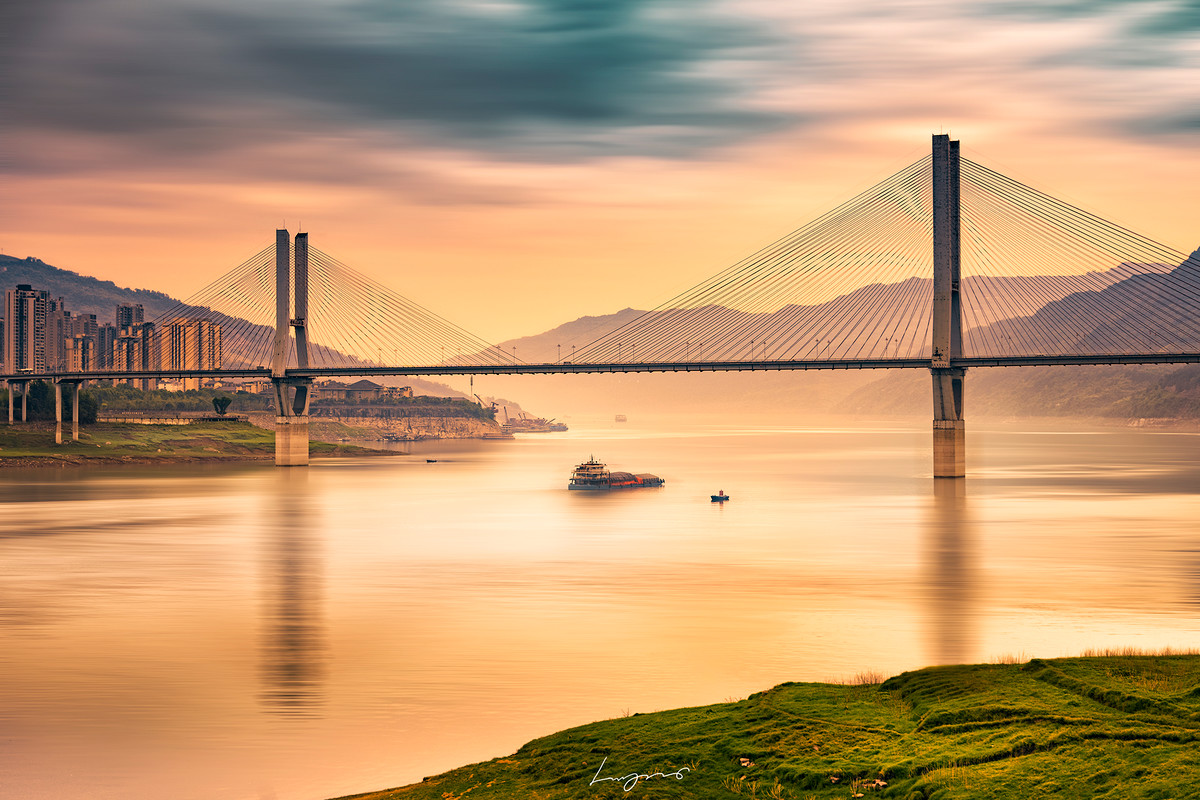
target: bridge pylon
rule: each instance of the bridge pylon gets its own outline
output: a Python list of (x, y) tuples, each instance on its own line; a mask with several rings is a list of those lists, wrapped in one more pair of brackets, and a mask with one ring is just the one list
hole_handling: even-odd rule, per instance
[(933, 135), (932, 171), (933, 195), (933, 309), (931, 370), (933, 387), (933, 474), (935, 478), (959, 478), (965, 476), (965, 422), (963, 418), (963, 401), (965, 369), (954, 365), (962, 355), (962, 321), (960, 290), (960, 169), (959, 142), (950, 140), (948, 134)]
[[(308, 273), (308, 250), (307, 233), (298, 233), (295, 238), (294, 258), (295, 288), (294, 303), (291, 295), (293, 263), (290, 235), (286, 229), (276, 231), (276, 321), (272, 365), (272, 378), (276, 411), (275, 466), (309, 466), (309, 413), (311, 378), (290, 378), (286, 376), (290, 329), (294, 329), (298, 367), (308, 367), (308, 345), (306, 331)], [(295, 315), (289, 313), (294, 307)]]

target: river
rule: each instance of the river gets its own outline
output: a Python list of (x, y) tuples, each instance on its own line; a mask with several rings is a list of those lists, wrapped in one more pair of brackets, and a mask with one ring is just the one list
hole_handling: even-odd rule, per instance
[[(312, 800), (410, 783), (459, 765), (507, 754), (534, 737), (597, 719), (739, 698), (785, 681), (849, 679), (860, 673), (891, 674), (932, 664), (1079, 654), (1087, 648), (1200, 648), (1200, 438), (1195, 433), (1023, 423), (968, 423), (968, 479), (932, 480), (928, 422), (801, 426), (633, 421), (575, 420), (569, 433), (525, 436), (514, 442), (432, 442), (397, 458), (318, 461), (306, 470), (246, 464), (5, 471), (0, 489), (0, 798), (160, 798)], [(660, 474), (666, 487), (599, 496), (565, 491), (571, 466), (594, 455), (616, 469)], [(722, 507), (707, 498), (721, 488), (733, 497)]]

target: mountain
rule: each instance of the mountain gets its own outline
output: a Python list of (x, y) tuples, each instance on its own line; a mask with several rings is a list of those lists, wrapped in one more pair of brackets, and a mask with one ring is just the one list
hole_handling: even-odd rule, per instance
[[(924, 370), (903, 371), (682, 373), (495, 378), (499, 391), (520, 392), (527, 402), (586, 413), (683, 413), (790, 414), (931, 415), (930, 378)], [(1071, 292), (1067, 281), (1041, 283), (1040, 308), (1019, 291), (1021, 279), (967, 278), (963, 286), (983, 308), (989, 299), (1006, 298), (1005, 308), (1017, 314), (996, 323), (968, 328), (967, 339), (996, 348), (998, 340), (1030, 347), (1052, 333), (1068, 352), (1104, 352), (1129, 339), (1130, 333), (1151, 331), (1164, 348), (1194, 349), (1200, 338), (1200, 309), (1190, 298), (1200, 297), (1200, 253), (1199, 249), (1177, 266), (1124, 264), (1106, 272), (1084, 275), (1086, 282), (1105, 288), (1084, 292)], [(1121, 418), (1200, 418), (1200, 365), (1152, 365), (976, 369), (968, 377), (966, 401), (968, 416), (1095, 416)], [(526, 361), (570, 360), (567, 347), (582, 348), (637, 319), (641, 312), (625, 309), (612, 315), (582, 318), (545, 332), (500, 344)], [(866, 287), (818, 306), (781, 308), (763, 327), (782, 329), (805, 315), (820, 318), (844, 318), (860, 299), (880, 313), (877, 287)], [(741, 322), (755, 315), (707, 309), (657, 311), (651, 325), (671, 330), (712, 319)], [(930, 282), (910, 278), (908, 297), (931, 291)]]
[(1200, 252), (1200, 248), (1176, 266), (1124, 264), (1109, 273), (1124, 276), (1101, 289), (1074, 292), (1051, 299), (1030, 315), (1014, 315), (963, 334), (977, 349), (985, 349), (991, 354), (1011, 354), (1049, 352), (1081, 354), (1117, 353), (1151, 347), (1168, 352), (1195, 351), (1200, 340)]
[[(0, 254), (0, 293), (21, 284), (27, 284), (38, 290), (45, 290), (54, 298), (63, 297), (66, 308), (73, 314), (95, 314), (99, 324), (115, 323), (115, 308), (122, 303), (141, 303), (144, 309), (146, 321), (150, 321), (180, 305), (181, 301), (159, 291), (121, 287), (114, 283), (52, 266), (35, 257), (21, 258)], [(417, 394), (437, 396), (466, 396), (466, 393), (440, 383), (413, 378), (382, 378), (375, 381), (387, 385), (410, 385)], [(263, 326), (251, 326), (239, 320), (237, 326), (251, 336)], [(215, 314), (214, 319), (232, 321), (230, 318)]]
[[(818, 371), (517, 376), (476, 376), (472, 391), (486, 397), (521, 397), (521, 404), (538, 415), (561, 418), (581, 414), (714, 415), (827, 418), (830, 414), (903, 415), (926, 418), (931, 415), (929, 376), (925, 371)], [(973, 370), (967, 379), (967, 417), (1012, 415), (1200, 418), (1200, 365), (1166, 366), (1054, 367)], [(1151, 303), (1145, 297), (1191, 297), (1200, 287), (1200, 249), (1178, 266), (1121, 278), (1121, 268), (1089, 277), (1104, 289), (1082, 293), (1050, 288), (1043, 306), (1009, 304), (1015, 316), (972, 329), (972, 336), (993, 338), (1002, 334), (1030, 338), (1051, 326), (1073, 332), (1072, 345), (1087, 353), (1133, 326), (1159, 331), (1190, 330), (1200, 316), (1189, 302)], [(165, 293), (125, 287), (54, 267), (36, 259), (0, 255), (0, 290), (24, 283), (63, 297), (69, 311), (96, 314), (100, 322), (111, 322), (118, 303), (142, 303), (148, 319), (162, 314), (179, 302)], [(582, 317), (541, 333), (505, 341), (498, 346), (529, 363), (571, 359), (571, 354), (647, 313), (628, 307), (612, 314)], [(840, 315), (879, 287), (867, 287), (817, 306), (788, 306), (776, 313), (780, 328), (806, 314)], [(1013, 279), (964, 279), (964, 289), (978, 297), (1015, 295)], [(417, 379), (396, 379), (423, 394), (464, 396), (468, 391)], [(911, 279), (911, 293), (919, 294), (928, 282)], [(516, 402), (502, 401), (515, 414)]]
[(165, 312), (178, 302), (165, 293), (149, 290), (120, 287), (111, 281), (105, 281), (48, 265), (39, 259), (32, 257), (21, 259), (0, 253), (0, 291), (22, 284), (28, 284), (39, 290), (45, 290), (54, 298), (63, 297), (69, 310), (73, 313), (95, 314), (99, 323), (114, 323), (116, 306), (122, 303), (142, 303), (148, 320)]

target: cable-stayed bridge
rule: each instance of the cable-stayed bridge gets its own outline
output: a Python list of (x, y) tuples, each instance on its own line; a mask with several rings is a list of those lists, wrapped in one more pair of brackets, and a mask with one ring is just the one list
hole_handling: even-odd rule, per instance
[[(277, 231), (277, 241), (153, 321), (160, 338), (135, 369), (8, 374), (10, 387), (41, 377), (74, 388), (87, 379), (178, 377), (268, 378), (274, 383), (277, 408), (277, 464), (307, 464), (307, 415), (311, 380), (326, 376), (446, 375), (838, 369), (930, 369), (933, 376), (935, 476), (956, 477), (965, 474), (963, 403), (964, 370), (974, 367), (1052, 365), (1184, 363), (1200, 361), (1200, 251), (1190, 256), (1157, 243), (960, 156), (958, 143), (938, 134), (930, 154), (791, 233), (617, 329), (550, 361), (531, 363), (464, 330), (308, 244), (308, 235)], [(208, 325), (209, 354), (185, 352), (188, 325)]]

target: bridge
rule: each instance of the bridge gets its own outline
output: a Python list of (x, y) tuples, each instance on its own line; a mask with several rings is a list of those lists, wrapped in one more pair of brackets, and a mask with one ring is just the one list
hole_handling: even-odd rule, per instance
[(421, 376), (843, 369), (928, 369), (932, 375), (934, 476), (965, 476), (964, 384), (968, 368), (1068, 365), (1200, 363), (1200, 251), (1189, 256), (1127, 230), (961, 156), (958, 142), (935, 134), (931, 153), (820, 217), (617, 329), (552, 360), (528, 362), (475, 336), (309, 245), (308, 234), (277, 231), (275, 242), (154, 321), (159, 330), (202, 321), (215, 330), (221, 362), (203, 364), (162, 351), (131, 370), (18, 371), (0, 375), (9, 385), (9, 423), (14, 422), (14, 397), (21, 396), (23, 420), (28, 381), (49, 380), (56, 386), (57, 440), (63, 441), (63, 388), (74, 391), (72, 437), (78, 438), (78, 387), (89, 379), (220, 378), (271, 381), (276, 409), (276, 464), (293, 467), (308, 464), (308, 419), (312, 382), (319, 377)]

